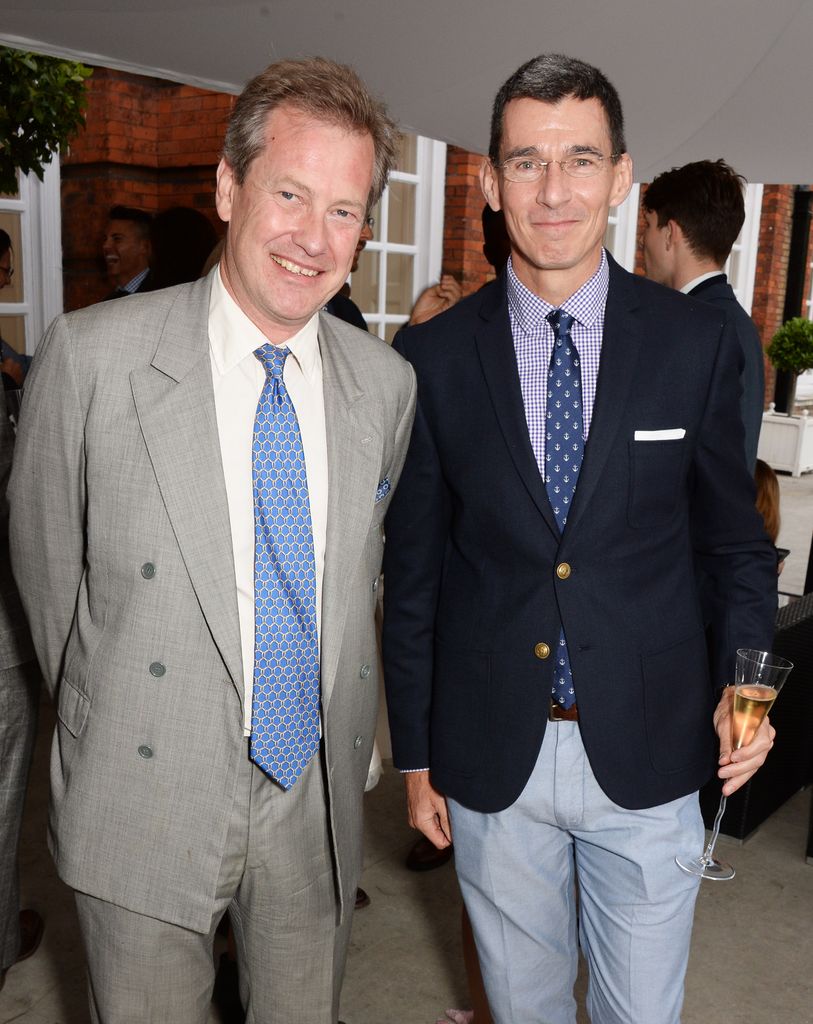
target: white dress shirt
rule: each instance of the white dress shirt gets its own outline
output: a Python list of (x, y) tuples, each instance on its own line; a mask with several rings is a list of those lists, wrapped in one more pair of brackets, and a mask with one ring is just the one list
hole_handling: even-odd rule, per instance
[[(254, 513), (252, 471), (252, 445), (255, 414), (265, 380), (265, 371), (253, 353), (268, 341), (229, 295), (218, 272), (214, 275), (209, 308), (209, 342), (217, 423), (230, 520), (244, 676), (244, 731), (249, 735), (251, 723), (255, 633), (254, 612)], [(318, 312), (286, 344), (292, 354), (285, 361), (283, 379), (297, 414), (303, 444), (311, 514), (316, 574), (316, 604), (317, 632), (321, 627), (321, 602), (325, 552), (328, 492), (327, 450), (321, 358), (318, 341)]]

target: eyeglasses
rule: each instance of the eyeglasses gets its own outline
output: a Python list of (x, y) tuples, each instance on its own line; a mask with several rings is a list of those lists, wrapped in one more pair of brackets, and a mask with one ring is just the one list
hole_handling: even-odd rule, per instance
[(597, 153), (587, 152), (574, 155), (562, 160), (546, 161), (530, 156), (522, 156), (510, 158), (498, 166), (507, 180), (519, 183), (532, 183), (538, 181), (553, 163), (558, 164), (564, 173), (573, 178), (588, 178), (597, 175), (602, 169), (604, 161), (617, 159), (618, 154), (612, 154), (608, 157)]

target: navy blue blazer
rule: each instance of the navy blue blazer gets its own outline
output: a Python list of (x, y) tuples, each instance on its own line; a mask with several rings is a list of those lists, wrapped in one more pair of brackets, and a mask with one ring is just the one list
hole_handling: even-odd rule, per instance
[(741, 394), (740, 404), (745, 432), (745, 460), (753, 473), (755, 467), (764, 406), (764, 357), (759, 333), (752, 319), (740, 304), (725, 274), (721, 273), (712, 278), (708, 278), (691, 290), (690, 294), (717, 307), (727, 315), (739, 341), (744, 360), (740, 374)]
[[(770, 647), (776, 603), (775, 555), (754, 507), (753, 481), (745, 466), (737, 381), (740, 356), (737, 340), (717, 310), (622, 270), (612, 260), (596, 401), (578, 487), (564, 536), (559, 533), (531, 448), (510, 328), (504, 278), (500, 279), (445, 313), (397, 335), (395, 346), (415, 367), (418, 383), (418, 408), (409, 455), (386, 522), (384, 651), (386, 687), (395, 764), (401, 769), (430, 767), (435, 787), (474, 810), (499, 811), (515, 801), (531, 774), (545, 731), (554, 657), (561, 621), (568, 640), (584, 744), (597, 780), (611, 800), (630, 809), (658, 805), (698, 789), (715, 770), (717, 746), (712, 726), (717, 687), (731, 680), (736, 647)], [(711, 672), (696, 584), (696, 565), (713, 578), (716, 598)], [(686, 430), (681, 439), (636, 440), (636, 431)], [(571, 568), (565, 580), (555, 570), (562, 562)]]

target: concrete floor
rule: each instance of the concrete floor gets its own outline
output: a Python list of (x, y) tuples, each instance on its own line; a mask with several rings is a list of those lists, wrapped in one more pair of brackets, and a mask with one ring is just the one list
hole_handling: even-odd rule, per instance
[[(685, 1024), (813, 1024), (813, 866), (804, 861), (811, 795), (810, 789), (788, 800), (743, 846), (723, 838), (720, 846), (739, 874), (732, 883), (703, 883), (698, 904), (683, 1018)], [(467, 1005), (460, 947), (460, 902), (452, 865), (422, 875), (406, 871), (402, 863), (414, 837), (405, 822), (401, 779), (389, 766), (378, 785), (367, 797), (366, 854), (363, 882), (373, 904), (356, 915), (341, 1015), (348, 1024), (432, 1024), (444, 1007)], [(47, 920), (45, 937), (38, 954), (10, 971), (0, 998), (0, 1024), (88, 1024), (83, 959), (70, 892), (56, 878), (44, 841), (47, 798), (47, 768), (53, 713), (44, 703), (21, 848), (21, 872), (24, 904), (38, 909)], [(801, 478), (781, 477), (783, 525), (779, 543), (793, 549), (780, 583), (784, 590), (801, 593), (813, 527), (813, 473)], [(579, 1024), (589, 1020), (580, 1008)]]

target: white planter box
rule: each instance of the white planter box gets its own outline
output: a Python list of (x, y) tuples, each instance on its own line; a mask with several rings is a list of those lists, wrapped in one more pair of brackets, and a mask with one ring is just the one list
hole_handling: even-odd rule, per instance
[(774, 412), (773, 403), (763, 415), (758, 451), (758, 457), (769, 464), (772, 468), (789, 472), (795, 477), (813, 469), (813, 419), (806, 410), (801, 415), (795, 416)]

